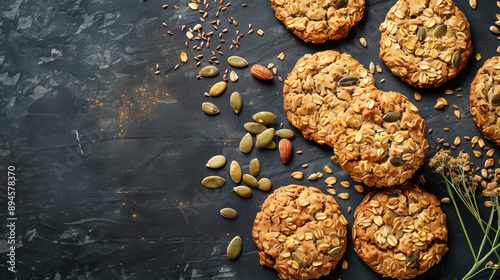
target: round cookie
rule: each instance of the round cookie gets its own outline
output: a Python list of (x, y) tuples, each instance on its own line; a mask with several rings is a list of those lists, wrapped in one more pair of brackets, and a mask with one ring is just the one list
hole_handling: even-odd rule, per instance
[(334, 269), (346, 250), (347, 238), (347, 222), (334, 198), (323, 193), (318, 188), (295, 185), (289, 185), (278, 188), (263, 201), (261, 209), (257, 214), (253, 225), (252, 236), (257, 247), (261, 265), (267, 266), (275, 269), (281, 279), (315, 279), (327, 275)]
[(365, 0), (336, 0), (330, 1), (312, 0), (293, 0), (289, 1), (283, 0), (270, 0), (271, 6), (274, 11), (277, 18), (290, 30), (297, 36), (305, 42), (322, 43), (328, 40), (337, 40), (346, 37), (350, 29), (360, 21), (364, 14)]
[(495, 56), (485, 61), (483, 65), (478, 71), (470, 86), (470, 96), (469, 100), (470, 104), (470, 111), (474, 121), (484, 136), (486, 138), (500, 145), (500, 62), (500, 56)]
[(472, 52), (470, 26), (463, 12), (456, 6), (452, 0), (419, 0), (413, 1), (399, 0), (391, 8), (379, 28), (381, 33), (380, 46), (380, 57), (392, 73), (408, 84), (419, 88), (438, 87), (445, 82), (455, 77), (465, 66)]
[(425, 130), (426, 126), (425, 121), (419, 114), (418, 108), (403, 95), (397, 92), (373, 89), (352, 98), (351, 105), (336, 124), (334, 140), (334, 153), (339, 164), (355, 181), (362, 182), (368, 186), (387, 187), (401, 184), (411, 177), (423, 163), (428, 147)]
[(286, 79), (283, 86), (284, 108), (287, 118), (292, 125), (299, 129), (306, 139), (311, 139), (320, 144), (324, 144), (334, 147), (332, 125), (344, 112), (348, 108), (351, 98), (368, 88), (374, 87), (375, 82), (371, 73), (361, 64), (350, 55), (331, 50), (310, 54), (306, 54), (298, 60)]
[(366, 196), (355, 211), (352, 232), (352, 238), (355, 251), (363, 261), (375, 271), (385, 277), (390, 277), (400, 279), (410, 279), (425, 272), (435, 264), (439, 263), (442, 257), (448, 250), (447, 243), (448, 231), (446, 225), (446, 216), (441, 209), (439, 200), (432, 194), (412, 184), (408, 183), (399, 188), (393, 189), (375, 189)]

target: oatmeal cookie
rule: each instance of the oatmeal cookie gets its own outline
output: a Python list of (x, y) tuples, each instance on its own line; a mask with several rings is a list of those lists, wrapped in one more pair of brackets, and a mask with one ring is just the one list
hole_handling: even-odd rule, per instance
[(410, 85), (421, 88), (436, 87), (453, 78), (464, 68), (472, 52), (470, 26), (463, 12), (456, 6), (452, 0), (398, 0), (395, 5), (391, 8), (379, 28), (381, 33), (380, 46), (380, 57), (391, 71), (394, 74)]
[(257, 247), (261, 265), (267, 266), (275, 269), (281, 279), (315, 279), (327, 275), (334, 269), (346, 250), (347, 237), (347, 222), (334, 198), (323, 193), (318, 188), (295, 185), (288, 185), (276, 189), (263, 203), (261, 209), (257, 214), (253, 225), (252, 236)]
[(350, 55), (331, 50), (308, 54), (300, 58), (285, 80), (283, 89), (284, 107), (287, 117), (291, 124), (301, 131), (305, 139), (311, 139), (320, 144), (325, 144), (333, 147), (333, 136), (332, 125), (347, 109), (352, 96), (358, 94), (368, 88), (373, 88), (375, 83), (373, 76), (367, 69)]
[(376, 189), (369, 193), (355, 210), (352, 237), (355, 251), (363, 261), (375, 271), (385, 277), (390, 277), (400, 279), (410, 279), (425, 272), (435, 264), (439, 263), (444, 254), (448, 251), (447, 241), (448, 231), (446, 225), (446, 216), (441, 209), (439, 200), (432, 194), (412, 184), (408, 183), (399, 188), (391, 189)]
[(470, 86), (470, 111), (474, 121), (484, 136), (486, 138), (500, 145), (500, 61), (500, 56), (495, 56), (485, 61), (483, 65), (478, 71)]
[(271, 6), (274, 11), (277, 18), (290, 30), (297, 36), (305, 42), (322, 43), (328, 40), (337, 40), (346, 37), (350, 29), (360, 21), (364, 14), (365, 4), (365, 0), (335, 0), (331, 1), (311, 0), (293, 0), (289, 1), (281, 0), (270, 0)]
[(412, 176), (423, 163), (428, 147), (425, 129), (426, 125), (424, 120), (419, 114), (418, 108), (403, 95), (397, 92), (374, 89), (354, 97), (350, 106), (340, 118), (332, 130), (337, 132), (334, 136), (334, 153), (340, 166), (351, 175), (354, 181), (362, 182), (368, 186), (389, 187), (403, 183)]

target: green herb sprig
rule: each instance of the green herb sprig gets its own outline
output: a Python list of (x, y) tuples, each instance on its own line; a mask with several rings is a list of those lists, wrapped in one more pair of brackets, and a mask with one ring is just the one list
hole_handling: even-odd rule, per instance
[[(471, 279), (477, 276), (483, 276), (489, 271), (490, 275), (489, 279), (493, 279), (500, 265), (500, 255), (497, 251), (500, 247), (500, 205), (499, 203), (500, 189), (499, 183), (500, 179), (500, 168), (495, 169), (488, 177), (488, 182), (481, 176), (474, 174), (470, 167), (470, 156), (462, 150), (457, 157), (450, 156), (450, 151), (446, 150), (439, 150), (430, 161), (429, 166), (435, 169), (435, 172), (440, 174), (445, 181), (447, 192), (456, 212), (463, 231), (474, 262), (469, 271), (463, 276), (463, 280)], [(467, 227), (462, 217), (462, 211), (458, 206), (456, 196), (462, 202), (475, 219), (483, 233), (481, 241), (478, 246), (474, 246), (471, 241)], [(482, 196), (487, 197), (486, 203), (490, 208), (489, 216), (484, 219), (481, 215), (479, 209), (476, 191), (479, 185), (483, 188), (481, 192)]]

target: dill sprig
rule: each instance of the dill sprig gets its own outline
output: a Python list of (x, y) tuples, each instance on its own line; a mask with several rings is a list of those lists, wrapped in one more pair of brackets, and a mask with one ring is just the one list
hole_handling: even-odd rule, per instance
[[(499, 181), (500, 179), (500, 168), (496, 169), (487, 177), (488, 181), (481, 176), (474, 174), (470, 167), (470, 156), (462, 150), (457, 157), (450, 156), (450, 151), (446, 150), (439, 150), (430, 161), (429, 166), (435, 169), (435, 172), (440, 174), (444, 180), (448, 194), (456, 212), (459, 221), (463, 231), (474, 262), (469, 271), (464, 275), (462, 279), (467, 280), (480, 275), (483, 276), (489, 271), (490, 275), (489, 279), (492, 279), (499, 268), (500, 262), (500, 255), (497, 251), (500, 246), (500, 207), (499, 201), (500, 191)], [(472, 214), (483, 234), (480, 244), (476, 247), (471, 241), (467, 227), (462, 217), (462, 212), (457, 203), (457, 198), (464, 204), (466, 209)], [(478, 186), (482, 187), (481, 195), (489, 199), (485, 202), (490, 206), (490, 211), (488, 217), (483, 218), (479, 210), (477, 190)]]

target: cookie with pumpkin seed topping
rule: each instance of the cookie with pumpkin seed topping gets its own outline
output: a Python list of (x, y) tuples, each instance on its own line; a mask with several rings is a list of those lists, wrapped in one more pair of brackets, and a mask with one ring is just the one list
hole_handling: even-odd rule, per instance
[(333, 197), (325, 194), (316, 188), (297, 185), (289, 185), (278, 188), (266, 198), (254, 221), (252, 236), (257, 247), (261, 265), (267, 266), (275, 269), (280, 279), (315, 279), (329, 274), (335, 267), (346, 251), (347, 237), (347, 221)]
[(391, 71), (395, 75), (408, 84), (420, 88), (438, 87), (445, 82), (455, 77), (465, 66), (472, 52), (470, 26), (464, 14), (455, 4), (452, 0), (399, 0), (390, 9), (379, 28), (381, 34), (380, 45), (380, 57)]
[(335, 0), (331, 1), (309, 0), (270, 0), (271, 6), (275, 13), (275, 16), (290, 30), (298, 37), (306, 42), (318, 43), (322, 43), (328, 40), (337, 40), (347, 36), (350, 29), (358, 23), (362, 18), (364, 14), (365, 4), (365, 0)]
[(470, 106), (470, 111), (474, 121), (484, 136), (486, 138), (500, 145), (500, 124), (498, 120), (500, 119), (500, 56), (495, 56), (485, 61), (481, 68), (477, 72), (470, 86), (470, 96), (469, 100)]
[(313, 140), (320, 144), (324, 144), (334, 147), (333, 134), (333, 125), (350, 105), (352, 97), (374, 87), (375, 82), (371, 73), (360, 63), (350, 55), (332, 50), (328, 50), (311, 54), (306, 54), (299, 59), (285, 80), (283, 88), (284, 108), (288, 119), (293, 126), (300, 130), (303, 136), (307, 139)]
[(440, 262), (448, 250), (447, 242), (448, 234), (445, 215), (440, 206), (440, 202), (436, 196), (413, 184), (407, 183), (397, 188), (389, 189), (375, 189), (367, 195), (358, 206), (354, 213), (354, 221), (352, 229), (352, 238), (354, 246), (354, 250), (363, 261), (376, 272), (385, 277), (390, 277), (398, 279), (411, 279), (428, 271), (431, 267)]
[(334, 151), (338, 164), (356, 181), (361, 182), (368, 186), (387, 187), (401, 184), (410, 178), (423, 163), (429, 145), (426, 136), (426, 127), (425, 120), (420, 116), (418, 108), (399, 92), (373, 89), (352, 97), (350, 106), (333, 126), (332, 130), (337, 133), (333, 135)]

